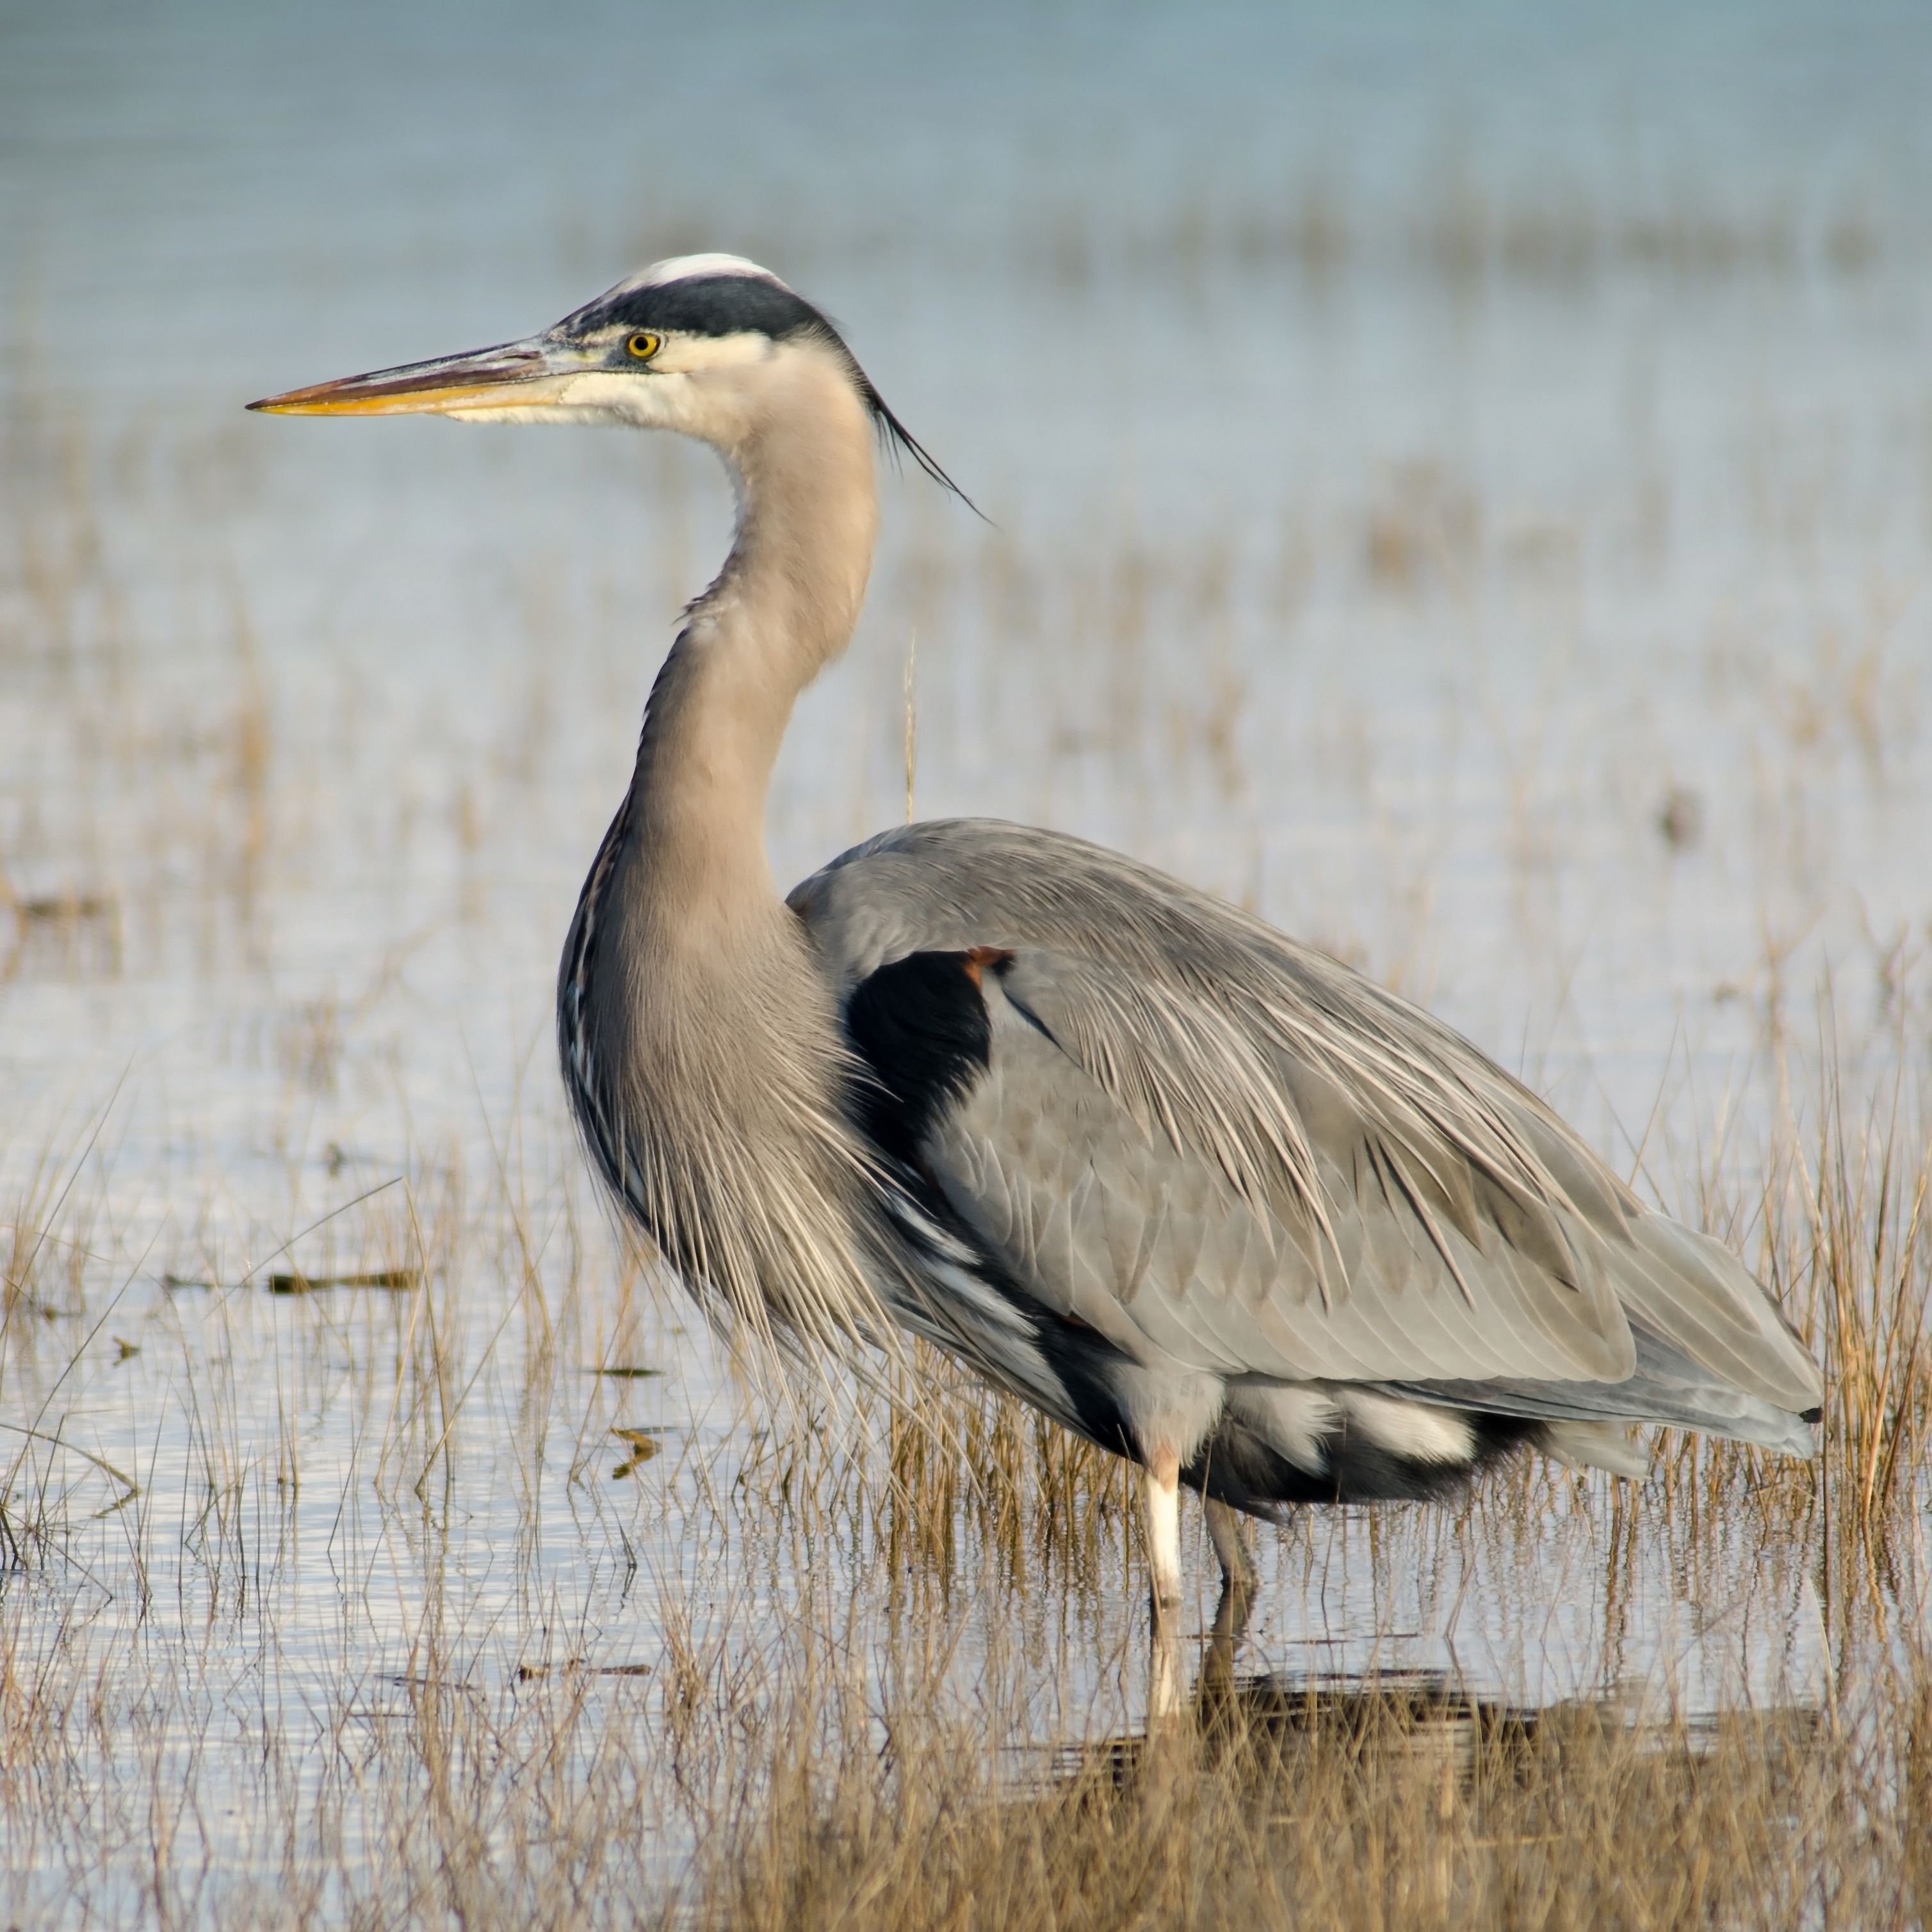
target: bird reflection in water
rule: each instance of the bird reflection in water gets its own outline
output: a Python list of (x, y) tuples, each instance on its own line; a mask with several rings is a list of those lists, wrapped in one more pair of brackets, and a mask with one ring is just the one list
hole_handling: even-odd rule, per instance
[(1238, 1671), (1235, 1662), (1254, 1609), (1254, 1589), (1232, 1579), (1222, 1588), (1190, 1694), (1178, 1695), (1185, 1664), (1181, 1646), (1156, 1627), (1154, 1636), (1148, 1724), (1139, 1730), (1062, 1748), (1052, 1755), (1051, 1781), (1064, 1787), (1097, 1780), (1124, 1793), (1138, 1786), (1149, 1771), (1171, 1768), (1175, 1757), (1243, 1760), (1246, 1770), (1288, 1790), (1302, 1756), (1339, 1747), (1360, 1766), (1374, 1762), (1412, 1777), (1435, 1773), (1445, 1807), (1469, 1792), (1484, 1774), (1526, 1778), (1539, 1765), (1552, 1768), (1585, 1756), (1606, 1766), (1626, 1754), (1647, 1756), (1663, 1768), (1691, 1775), (1720, 1735), (1748, 1732), (1751, 1750), (1794, 1764), (1815, 1742), (1822, 1717), (1815, 1706), (1793, 1702), (1694, 1715), (1667, 1706), (1658, 1710), (1638, 1688), (1618, 1683), (1602, 1694), (1532, 1704), (1472, 1686), (1449, 1670), (1399, 1669), (1350, 1672)]

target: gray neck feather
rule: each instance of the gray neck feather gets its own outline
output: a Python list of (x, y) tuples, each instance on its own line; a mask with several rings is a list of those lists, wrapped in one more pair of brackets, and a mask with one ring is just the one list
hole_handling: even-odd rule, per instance
[(797, 694), (846, 647), (857, 620), (870, 569), (878, 521), (871, 429), (866, 409), (844, 374), (813, 356), (789, 374), (754, 430), (724, 454), (739, 504), (736, 540), (718, 578), (695, 602), (652, 694), (632, 790), (638, 851), (636, 888), (667, 902), (694, 938), (709, 941), (721, 917), (729, 928), (742, 913), (778, 904), (765, 855), (764, 818), (770, 779)]
[(842, 1104), (847, 1064), (830, 995), (800, 926), (777, 895), (765, 851), (764, 817), (770, 778), (796, 695), (850, 641), (869, 573), (878, 518), (870, 424), (862, 400), (829, 359), (806, 355), (764, 385), (745, 433), (722, 449), (739, 500), (736, 541), (718, 578), (695, 603), (652, 692), (629, 794), (581, 901), (559, 992), (566, 1084), (607, 1177), (706, 1306), (728, 1327), (760, 1336), (878, 1333), (863, 1163)]

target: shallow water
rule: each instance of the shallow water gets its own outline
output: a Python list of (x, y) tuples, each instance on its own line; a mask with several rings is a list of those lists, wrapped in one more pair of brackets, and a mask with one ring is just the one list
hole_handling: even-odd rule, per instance
[[(758, 1417), (678, 1307), (626, 1274), (564, 1129), (547, 1032), (554, 957), (675, 613), (722, 550), (728, 500), (701, 456), (621, 437), (247, 419), (240, 403), (286, 385), (528, 332), (648, 257), (698, 245), (745, 249), (826, 302), (894, 405), (990, 517), (981, 524), (914, 476), (891, 484), (874, 598), (851, 656), (802, 704), (772, 806), (774, 866), (788, 879), (904, 812), (907, 662), (916, 697), (916, 809), (1030, 818), (1123, 845), (1240, 900), (1419, 996), (1565, 1107), (1617, 1166), (1689, 1211), (1742, 1194), (1750, 1255), (1766, 1148), (1806, 1127), (1826, 985), (1839, 1064), (1870, 1084), (1924, 1057), (1932, 478), (1927, 26), (1915, 9), (1622, 14), (1614, 32), (1510, 6), (1320, 21), (1251, 11), (736, 12), (730, 20), (578, 9), (568, 31), (524, 11), (202, 7), (14, 17), (0, 73), (8, 544), (0, 575), (0, 851), (16, 923), (0, 910), (0, 1215), (42, 1240), (8, 1322), (0, 1399), (22, 1455), (8, 1508), (59, 1555), (8, 1579), (6, 1621), (21, 1658), (170, 1693), (114, 1707), (74, 1760), (108, 1790), (118, 1751), (194, 1802), (173, 1858), (230, 1903), (267, 1879), (287, 1791), (354, 1824), (344, 1742), (408, 1707), (433, 1606), (436, 1679), (512, 1705), (567, 1660), (652, 1669), (590, 1693), (650, 1736), (672, 1642), (776, 1660), (827, 1618), (880, 1669), (903, 1634), (866, 1508), (804, 1528), (764, 1494)], [(1825, 1651), (1809, 1556), (1753, 1526), (1688, 1532), (1675, 1492), (1534, 1478), (1526, 1516), (1327, 1518), (1268, 1541), (1248, 1663), (1283, 1672), (1432, 1669), (1522, 1702), (1601, 1694), (1701, 1710), (1815, 1695)], [(1130, 1727), (1144, 1688), (1130, 1542), (1104, 1510), (1097, 1568), (1012, 1577), (969, 1535), (941, 1610), (960, 1698), (1017, 1654), (1021, 1734), (1058, 1743)], [(10, 1910), (118, 1918), (150, 1910), (142, 1832), (106, 1826), (78, 1876), (58, 1845), (24, 1846)], [(268, 1294), (272, 1269), (421, 1270), (424, 1288)], [(650, 1430), (666, 1447), (620, 1478), (614, 1426)]]

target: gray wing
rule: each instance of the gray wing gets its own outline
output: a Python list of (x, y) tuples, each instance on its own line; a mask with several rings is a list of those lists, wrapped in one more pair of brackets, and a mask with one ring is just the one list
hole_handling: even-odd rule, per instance
[(1070, 838), (991, 821), (946, 821), (896, 830), (842, 856), (791, 895), (842, 1000), (877, 968), (915, 953), (988, 948), (1009, 956), (980, 977), (990, 1028), (985, 1070), (925, 1127), (920, 1162), (952, 1210), (1043, 1306), (1099, 1330), (1138, 1360), (1229, 1374), (1368, 1381), (1619, 1384), (1640, 1367), (1633, 1329), (1744, 1395), (1799, 1413), (1821, 1400), (1820, 1372), (1756, 1282), (1721, 1246), (1646, 1209), (1537, 1099), (1450, 1030), (1328, 957), (1134, 862)]

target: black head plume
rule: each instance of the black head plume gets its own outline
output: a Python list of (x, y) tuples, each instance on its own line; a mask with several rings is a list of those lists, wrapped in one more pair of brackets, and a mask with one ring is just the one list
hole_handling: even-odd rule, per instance
[(884, 446), (896, 459), (908, 455), (920, 470), (986, 521), (978, 508), (891, 410), (850, 350), (838, 329), (824, 313), (764, 271), (704, 272), (620, 286), (579, 310), (557, 326), (556, 334), (576, 336), (611, 328), (718, 336), (758, 332), (776, 341), (807, 338), (822, 344), (839, 358), (866, 404)]

